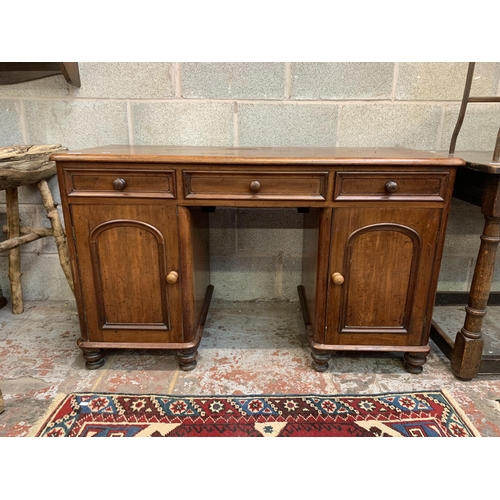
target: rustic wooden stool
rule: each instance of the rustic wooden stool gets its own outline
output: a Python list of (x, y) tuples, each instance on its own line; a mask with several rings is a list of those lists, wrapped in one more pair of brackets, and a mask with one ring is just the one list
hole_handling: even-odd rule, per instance
[[(49, 161), (50, 154), (59, 151), (67, 151), (60, 145), (28, 145), (26, 146), (13, 146), (0, 148), (0, 189), (6, 191), (7, 225), (3, 227), (3, 232), (7, 233), (7, 239), (0, 243), (0, 252), (9, 251), (9, 276), (12, 300), (12, 313), (17, 314), (23, 313), (24, 308), (21, 281), (20, 258), (20, 246), (44, 237), (53, 236), (57, 246), (61, 266), (72, 291), (74, 292), (73, 282), (65, 232), (60, 219), (57, 209), (47, 182), (56, 172), (55, 162)], [(39, 191), (52, 228), (41, 228), (20, 226), (18, 195), (18, 186), (36, 184)]]

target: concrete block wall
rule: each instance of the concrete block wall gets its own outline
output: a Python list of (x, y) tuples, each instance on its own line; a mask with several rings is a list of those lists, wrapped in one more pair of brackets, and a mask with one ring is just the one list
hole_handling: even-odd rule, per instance
[[(58, 143), (72, 149), (119, 143), (141, 144), (243, 146), (398, 146), (429, 150), (446, 150), (456, 121), (468, 63), (284, 63), (90, 63), (80, 63), (81, 88), (73, 88), (60, 76), (9, 86), (0, 86), (0, 145)], [(292, 210), (273, 210), (267, 211), (218, 209), (211, 217), (212, 280), (216, 297), (237, 300), (273, 299), (296, 300), (296, 286), (300, 279), (300, 260), (302, 239), (301, 216)], [(449, 225), (439, 286), (440, 290), (467, 290), (471, 279), (483, 223), (479, 208), (454, 199)], [(72, 299), (71, 293), (60, 268), (54, 244), (46, 238), (22, 247), (22, 265), (25, 300)], [(492, 150), (500, 122), (500, 104), (472, 104), (469, 108), (456, 149)], [(500, 63), (477, 63), (472, 95), (500, 95)], [(48, 224), (37, 191), (29, 186), (20, 190), (22, 224)], [(0, 284), (6, 296), (10, 296), (6, 254), (0, 254)], [(0, 224), (5, 224), (5, 193), (0, 191)], [(60, 198), (56, 178), (49, 181), (56, 198)], [(500, 266), (498, 266), (493, 289), (500, 290)]]

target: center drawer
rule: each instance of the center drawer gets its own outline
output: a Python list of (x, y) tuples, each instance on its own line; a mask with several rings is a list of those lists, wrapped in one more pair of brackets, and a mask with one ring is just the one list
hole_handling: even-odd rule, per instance
[(205, 200), (212, 199), (245, 200), (249, 199), (301, 201), (305, 200), (314, 201), (326, 201), (328, 172), (292, 172), (288, 171), (272, 172), (264, 172), (204, 171), (183, 171), (184, 197), (190, 199), (201, 199)]

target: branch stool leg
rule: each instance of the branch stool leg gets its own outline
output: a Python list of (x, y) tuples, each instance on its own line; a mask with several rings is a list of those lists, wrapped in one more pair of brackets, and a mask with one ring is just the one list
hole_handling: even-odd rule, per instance
[[(24, 310), (22, 291), (20, 264), (20, 246), (9, 251), (9, 277), (11, 289), (12, 303), (12, 310), (13, 314), (21, 314)], [(6, 188), (6, 199), (8, 226), (8, 230), (7, 239), (20, 237), (20, 221), (18, 197), (18, 193), (17, 188)]]
[(46, 180), (44, 179), (37, 183), (38, 190), (41, 194), (43, 202), (45, 208), (53, 230), (53, 235), (57, 246), (60, 263), (69, 285), (74, 294), (74, 286), (67, 243), (66, 235), (63, 227), (55, 204)]

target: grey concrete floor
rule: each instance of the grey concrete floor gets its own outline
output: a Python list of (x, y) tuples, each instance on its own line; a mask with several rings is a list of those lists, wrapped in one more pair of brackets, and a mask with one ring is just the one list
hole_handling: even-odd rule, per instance
[[(411, 375), (403, 369), (401, 355), (396, 353), (341, 353), (332, 358), (329, 369), (321, 374), (313, 370), (299, 302), (228, 302), (214, 301), (211, 305), (198, 357), (198, 365), (194, 371), (184, 372), (179, 369), (174, 355), (170, 351), (146, 350), (108, 350), (104, 367), (98, 370), (88, 371), (76, 342), (80, 335), (75, 302), (26, 302), (24, 314), (12, 315), (9, 305), (0, 310), (0, 382), (6, 409), (0, 416), (0, 436), (25, 436), (44, 414), (57, 394), (84, 391), (190, 395), (201, 394), (370, 394), (393, 391), (446, 389), (457, 402), (482, 436), (500, 436), (500, 375), (481, 376), (469, 382), (460, 381), (451, 373), (449, 362), (431, 340), (431, 353), (421, 375)], [(459, 329), (463, 320), (463, 307), (448, 306), (435, 308), (435, 315), (442, 327), (451, 333)], [(499, 348), (500, 307), (490, 307), (485, 325), (492, 340), (491, 348)]]

